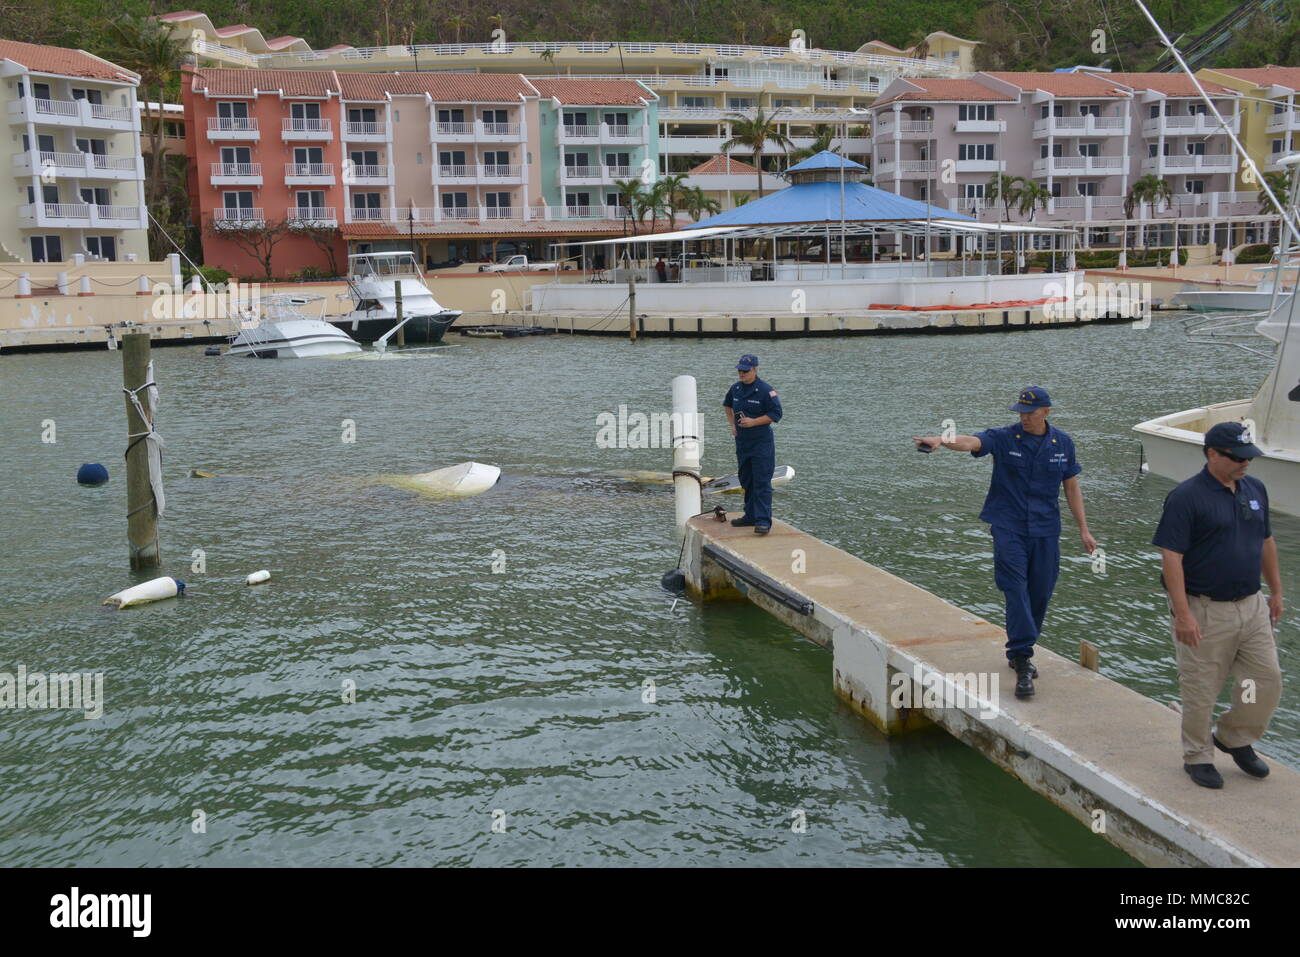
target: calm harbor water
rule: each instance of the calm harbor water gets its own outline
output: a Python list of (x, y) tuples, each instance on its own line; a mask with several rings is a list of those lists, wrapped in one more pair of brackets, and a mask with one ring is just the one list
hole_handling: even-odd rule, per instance
[[(1000, 623), (987, 529), (977, 518), (989, 465), (952, 452), (920, 457), (908, 440), (951, 418), (962, 433), (1011, 421), (1004, 407), (1022, 384), (1047, 385), (1079, 449), (1091, 524), (1107, 553), (1107, 575), (1096, 575), (1071, 532), (1043, 643), (1072, 656), (1081, 637), (1099, 644), (1105, 674), (1164, 701), (1177, 693), (1151, 534), (1168, 481), (1138, 474), (1139, 445), (1130, 425), (1157, 414), (1252, 393), (1266, 368), (1244, 352), (1190, 345), (1167, 315), (1145, 330), (1114, 327), (987, 335), (776, 341), (481, 340), (389, 361), (218, 361), (193, 348), (155, 349), (168, 502), (162, 533), (166, 573), (191, 582), (187, 598), (115, 613), (99, 602), (134, 581), (126, 562), (120, 356), (104, 352), (0, 358), (0, 670), (105, 672), (105, 717), (91, 722), (70, 711), (0, 711), (0, 865), (237, 865), (1124, 865), (1128, 859), (974, 752), (940, 733), (886, 741), (833, 697), (830, 656), (748, 605), (676, 603), (657, 586), (675, 561), (670, 490), (619, 482), (610, 471), (670, 468), (669, 451), (596, 448), (596, 414), (609, 410), (668, 411), (670, 378), (695, 374), (707, 420), (705, 463), (712, 475), (735, 469), (719, 405), (741, 351), (756, 351), (787, 409), (777, 435), (778, 462), (796, 467), (796, 482), (775, 494), (778, 516)], [(502, 467), (499, 487), (468, 501), (434, 500), (366, 481), (379, 473), (418, 473), (472, 459)], [(1262, 751), (1300, 767), (1300, 693), (1292, 678)], [(1300, 597), (1300, 523), (1275, 515), (1287, 592)], [(1278, 634), (1284, 673), (1297, 674), (1297, 611)], [(82, 462), (104, 462), (113, 480), (101, 489), (78, 488), (73, 476)], [(265, 566), (273, 582), (248, 589), (243, 576)], [(1044, 674), (1035, 706), (1052, 707), (1051, 674)], [(42, 443), (42, 421), (54, 420), (57, 442)], [(191, 572), (194, 549), (204, 550), (206, 572)], [(806, 815), (806, 833), (791, 831), (794, 810)], [(355, 443), (342, 442), (346, 419), (355, 421)]]

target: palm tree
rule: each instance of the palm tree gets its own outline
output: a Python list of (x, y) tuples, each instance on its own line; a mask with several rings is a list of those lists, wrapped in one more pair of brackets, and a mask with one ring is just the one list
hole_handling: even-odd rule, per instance
[(1038, 183), (1023, 177), (1017, 177), (1020, 183), (1016, 190), (1019, 213), (1023, 216), (1027, 214), (1030, 221), (1032, 222), (1036, 209), (1041, 208), (1046, 211), (1053, 194), (1045, 187)]
[(741, 113), (734, 113), (727, 115), (731, 125), (732, 137), (720, 145), (722, 153), (727, 155), (732, 149), (743, 148), (749, 150), (753, 158), (753, 165), (757, 168), (758, 190), (759, 199), (763, 196), (761, 159), (768, 142), (781, 147), (787, 156), (791, 145), (789, 138), (778, 130), (775, 120), (780, 112), (779, 108), (766, 116), (760, 106), (753, 120)]
[(632, 227), (632, 235), (636, 236), (636, 225), (642, 215), (640, 211), (643, 200), (643, 185), (640, 179), (635, 177), (623, 180), (616, 180), (612, 183), (619, 193), (620, 204), (625, 211)]
[(791, 164), (797, 163), (812, 156), (824, 151), (829, 151), (837, 154), (841, 153), (841, 147), (831, 145), (836, 137), (835, 128), (826, 124), (819, 124), (814, 127), (814, 142), (809, 146), (795, 151), (788, 156)]
[(455, 44), (461, 44), (461, 31), (470, 25), (468, 20), (462, 16), (457, 14), (448, 18), (446, 22), (446, 26), (451, 27), (455, 32)]
[(642, 221), (647, 213), (651, 215), (651, 225), (650, 230), (653, 234), (657, 229), (657, 221), (661, 214), (666, 214), (669, 209), (664, 180), (657, 180), (648, 190), (643, 188), (640, 203), (640, 207), (637, 218)]
[[(1152, 213), (1161, 202), (1172, 204), (1173, 192), (1167, 181), (1153, 174), (1146, 174), (1133, 183), (1125, 199), (1124, 207), (1126, 218), (1130, 218), (1134, 208), (1146, 204), (1150, 204)], [(1144, 252), (1146, 249), (1146, 231), (1144, 227), (1141, 231)]]
[(671, 174), (661, 178), (659, 182), (663, 188), (663, 196), (668, 212), (670, 223), (675, 224), (675, 215), (677, 210), (685, 207), (685, 197), (689, 188), (686, 184), (686, 174)]
[(992, 202), (1001, 202), (1004, 207), (1004, 222), (1009, 222), (1009, 215), (1011, 206), (1018, 202), (1018, 195), (1023, 178), (1015, 177), (1000, 172), (992, 174), (986, 186), (986, 199)]
[[(145, 205), (152, 210), (159, 202), (163, 191), (165, 150), (161, 144), (163, 129), (163, 99), (165, 91), (178, 87), (186, 49), (183, 43), (175, 38), (167, 26), (152, 18), (124, 16), (107, 22), (104, 26), (108, 36), (107, 59), (139, 75), (141, 89), (145, 96), (145, 122), (151, 145), (151, 154), (146, 167), (145, 190)], [(151, 258), (160, 259), (167, 252), (156, 228), (150, 225)], [(150, 102), (157, 103), (157, 111), (150, 115)]]
[(556, 76), (559, 76), (558, 66), (555, 62), (555, 51), (549, 48), (542, 51), (539, 55), (542, 60), (550, 63), (552, 66)]
[(749, 202), (751, 198), (749, 194), (745, 193), (737, 193), (733, 195), (733, 205), (737, 208), (746, 204)]
[(721, 210), (721, 206), (718, 201), (708, 196), (701, 187), (693, 187), (686, 190), (684, 207), (694, 222), (698, 222), (702, 214), (717, 215)]
[[(1291, 173), (1282, 171), (1264, 173), (1264, 180), (1266, 184), (1280, 202), (1285, 203), (1291, 189)], [(1275, 214), (1277, 210), (1269, 199), (1267, 194), (1261, 189), (1259, 213), (1268, 215)]]

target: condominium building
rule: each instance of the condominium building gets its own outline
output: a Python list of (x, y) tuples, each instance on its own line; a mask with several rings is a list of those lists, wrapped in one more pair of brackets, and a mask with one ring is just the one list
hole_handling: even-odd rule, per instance
[[(823, 128), (833, 133), (833, 144), (853, 160), (869, 163), (871, 148), (864, 109), (899, 76), (954, 77), (971, 71), (975, 42), (938, 31), (906, 51), (875, 40), (852, 52), (817, 48), (799, 31), (793, 31), (788, 45), (776, 47), (709, 43), (553, 41), (515, 43), (500, 35), (480, 42), (364, 47), (341, 45), (314, 51), (299, 37), (264, 38), (255, 28), (244, 25), (218, 27), (202, 12), (183, 11), (159, 17), (186, 40), (198, 64), (251, 69), (337, 70), (444, 71), (523, 74), (535, 82), (560, 77), (598, 80), (635, 80), (658, 95), (659, 171), (685, 174), (718, 153), (732, 135), (737, 117), (776, 113), (779, 128), (795, 150), (811, 146)], [(769, 142), (761, 160), (764, 170), (782, 170), (787, 165), (786, 148)]]
[[(1240, 139), (1245, 149), (1264, 173), (1281, 170), (1278, 161), (1284, 156), (1300, 148), (1300, 101), (1300, 68), (1292, 67), (1267, 66), (1260, 68), (1208, 68), (1197, 71), (1198, 78), (1236, 91), (1241, 97)], [(1241, 181), (1244, 169), (1239, 174), (1238, 187), (1245, 190), (1255, 185)]]
[(553, 78), (531, 82), (519, 74), (413, 73), (344, 73), (335, 71), (198, 68), (184, 88), (188, 153), (192, 158), (194, 208), (204, 227), (205, 261), (245, 276), (258, 269), (239, 230), (263, 230), (267, 223), (286, 223), (290, 232), (273, 247), (273, 272), (283, 275), (341, 260), (345, 246), (357, 252), (416, 246), (423, 261), (469, 260), (513, 250), (545, 257), (549, 245), (574, 237), (617, 233), (625, 228), (618, 182), (657, 168), (656, 95), (635, 81)]
[(12, 262), (47, 262), (71, 260), (75, 254), (108, 261), (148, 259), (147, 220), (143, 196), (144, 174), (140, 142), (140, 116), (136, 98), (138, 76), (101, 58), (79, 50), (0, 40), (0, 83), (10, 135), (0, 139), (0, 166), (11, 168), (10, 202), (0, 220), (0, 258)]
[[(1042, 218), (1088, 221), (1123, 218), (1128, 190), (1141, 176), (1154, 175), (1168, 183), (1174, 196), (1170, 204), (1140, 204), (1133, 212), (1139, 218), (1210, 217), (1256, 213), (1259, 204), (1254, 191), (1238, 191), (1234, 179), (1238, 164), (1230, 142), (1187, 77), (1177, 75), (1092, 72), (1033, 73), (981, 72), (961, 80), (906, 78), (894, 82), (873, 105), (874, 185), (989, 220)], [(999, 174), (1030, 179), (1045, 188), (1047, 204), (1022, 213), (990, 195), (989, 180)], [(1223, 85), (1203, 83), (1214, 104), (1234, 131), (1240, 128), (1240, 95)]]

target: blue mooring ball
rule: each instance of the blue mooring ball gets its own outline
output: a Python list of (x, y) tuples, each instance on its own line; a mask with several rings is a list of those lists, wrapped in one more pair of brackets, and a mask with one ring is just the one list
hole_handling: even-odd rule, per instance
[(109, 473), (104, 465), (96, 463), (88, 463), (82, 465), (78, 470), (76, 478), (78, 483), (82, 485), (95, 486), (103, 484), (109, 480)]

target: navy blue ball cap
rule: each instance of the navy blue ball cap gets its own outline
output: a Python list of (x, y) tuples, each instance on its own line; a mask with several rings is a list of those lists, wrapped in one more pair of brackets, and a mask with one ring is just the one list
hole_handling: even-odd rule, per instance
[(756, 355), (750, 354), (743, 354), (738, 361), (737, 366), (738, 371), (748, 371), (757, 367), (759, 363)]
[(1031, 412), (1039, 408), (1048, 407), (1052, 405), (1048, 392), (1040, 386), (1030, 386), (1021, 390), (1015, 403), (1008, 408), (1010, 412)]
[(1223, 422), (1215, 425), (1205, 433), (1204, 444), (1206, 448), (1213, 448), (1228, 452), (1241, 458), (1253, 458), (1263, 454), (1261, 450), (1253, 444), (1251, 432), (1242, 422)]

